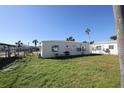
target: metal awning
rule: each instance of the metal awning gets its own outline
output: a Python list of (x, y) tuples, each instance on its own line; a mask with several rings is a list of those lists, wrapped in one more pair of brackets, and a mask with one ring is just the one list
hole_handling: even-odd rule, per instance
[(15, 45), (13, 45), (4, 43), (0, 43), (0, 45), (4, 46), (15, 47), (17, 46)]

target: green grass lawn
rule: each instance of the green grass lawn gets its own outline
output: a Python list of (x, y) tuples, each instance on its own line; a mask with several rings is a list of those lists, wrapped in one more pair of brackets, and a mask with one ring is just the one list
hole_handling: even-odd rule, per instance
[(91, 88), (95, 87), (100, 88), (98, 87), (107, 88), (113, 88), (120, 87), (120, 76), (119, 67), (118, 56), (102, 55), (99, 55), (95, 56), (88, 56), (72, 58), (64, 59), (46, 59), (38, 58), (35, 56), (29, 56), (24, 59), (15, 61), (15, 62), (10, 65), (13, 65), (18, 64), (19, 66), (17, 69), (9, 72), (0, 72), (0, 87), (15, 87), (20, 88), (18, 87), (27, 88), (32, 88), (36, 87), (40, 88), (47, 87), (52, 88), (50, 87), (61, 88), (65, 87), (70, 88), (76, 88), (74, 87), (80, 88), (78, 87), (85, 88)]

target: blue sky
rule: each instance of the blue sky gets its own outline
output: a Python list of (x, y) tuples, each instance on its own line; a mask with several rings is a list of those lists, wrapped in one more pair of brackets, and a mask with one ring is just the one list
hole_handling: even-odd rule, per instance
[(13, 43), (19, 40), (20, 40), (26, 44), (27, 44), (29, 41), (31, 45), (32, 40), (36, 39), (40, 41), (45, 40), (65, 40), (67, 37), (72, 36), (77, 40), (75, 41), (83, 41), (88, 40), (88, 37), (85, 32), (84, 32), (87, 27), (91, 29), (91, 40), (98, 41), (102, 41), (109, 40), (109, 36), (116, 34), (115, 30), (114, 19), (113, 13), (112, 6), (88, 6), (84, 5), (82, 6), (0, 6), (0, 42), (9, 43)]

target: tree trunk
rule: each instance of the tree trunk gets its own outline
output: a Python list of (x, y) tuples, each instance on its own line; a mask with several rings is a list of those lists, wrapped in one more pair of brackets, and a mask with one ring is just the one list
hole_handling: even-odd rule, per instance
[(89, 41), (89, 45), (91, 41), (90, 39), (90, 35), (88, 35)]
[(121, 78), (121, 87), (124, 88), (124, 6), (119, 5), (115, 5), (114, 7), (113, 5), (115, 19), (116, 25), (117, 36), (118, 48), (119, 58), (120, 64)]

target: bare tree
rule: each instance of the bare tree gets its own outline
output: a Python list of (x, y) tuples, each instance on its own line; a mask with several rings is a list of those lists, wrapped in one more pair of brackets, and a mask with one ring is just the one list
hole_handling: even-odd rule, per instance
[(113, 7), (115, 19), (116, 28), (117, 34), (118, 49), (119, 57), (120, 64), (121, 78), (121, 87), (124, 88), (124, 6), (120, 5), (117, 5), (113, 6)]

